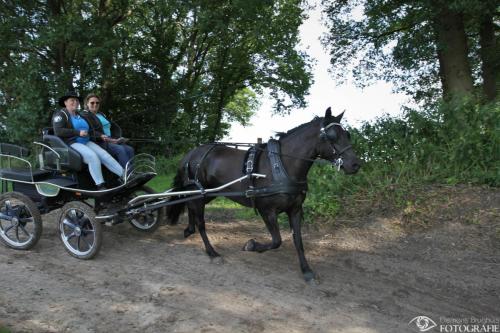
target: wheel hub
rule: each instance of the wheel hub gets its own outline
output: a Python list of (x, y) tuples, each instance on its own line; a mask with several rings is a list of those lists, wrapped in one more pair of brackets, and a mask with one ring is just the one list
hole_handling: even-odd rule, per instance
[(74, 231), (75, 235), (75, 236), (79, 237), (82, 233), (82, 231), (80, 227), (76, 227)]

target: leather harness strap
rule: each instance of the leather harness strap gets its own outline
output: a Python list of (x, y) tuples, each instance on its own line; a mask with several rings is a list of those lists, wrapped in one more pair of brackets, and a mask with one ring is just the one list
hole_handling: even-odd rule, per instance
[[(267, 156), (270, 162), (273, 180), (270, 186), (256, 188), (252, 186), (245, 192), (246, 197), (251, 198), (275, 195), (276, 194), (292, 194), (306, 193), (307, 189), (307, 182), (298, 182), (290, 179), (281, 159), (281, 150), (279, 141), (274, 139), (270, 139), (267, 144)], [(248, 156), (252, 156), (250, 152)], [(244, 162), (248, 163), (248, 159)]]

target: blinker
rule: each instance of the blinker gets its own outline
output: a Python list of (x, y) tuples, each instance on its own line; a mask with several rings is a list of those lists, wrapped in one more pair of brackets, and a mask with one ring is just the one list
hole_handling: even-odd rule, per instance
[(332, 142), (336, 141), (338, 138), (337, 132), (335, 130), (335, 125), (341, 126), (339, 123), (333, 122), (321, 129), (320, 136), (322, 139), (326, 139)]

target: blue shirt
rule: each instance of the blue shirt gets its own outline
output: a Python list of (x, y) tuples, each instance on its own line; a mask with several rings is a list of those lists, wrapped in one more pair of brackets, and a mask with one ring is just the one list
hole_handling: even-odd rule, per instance
[[(71, 121), (74, 128), (75, 129), (79, 131), (84, 130), (88, 131), (89, 130), (89, 126), (87, 122), (79, 115), (74, 115), (76, 116), (71, 115)], [(77, 143), (80, 143), (85, 144), (89, 142), (89, 136), (84, 137), (78, 136), (76, 140)]]
[(109, 137), (111, 137), (111, 123), (105, 118), (103, 114), (99, 113), (98, 112), (97, 116), (100, 121), (102, 125), (104, 134)]

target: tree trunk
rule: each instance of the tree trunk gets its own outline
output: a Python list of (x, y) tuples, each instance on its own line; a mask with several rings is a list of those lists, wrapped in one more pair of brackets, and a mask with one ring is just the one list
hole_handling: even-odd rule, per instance
[(434, 23), (436, 35), (438, 61), (439, 59), (440, 73), (444, 98), (449, 99), (455, 96), (464, 96), (470, 94), (473, 89), (473, 82), (470, 65), (468, 59), (468, 49), (462, 14), (451, 11), (446, 4), (442, 4), (435, 19)]
[(500, 62), (498, 56), (498, 54), (495, 36), (493, 19), (492, 15), (485, 15), (481, 21), (479, 34), (480, 40), (480, 55), (482, 63), (483, 92), (489, 102), (495, 99), (498, 93), (499, 87), (499, 80)]
[[(65, 90), (73, 90), (73, 79), (70, 70), (70, 59), (68, 59), (67, 50), (67, 45), (66, 41), (62, 38), (54, 43), (53, 48), (54, 52), (52, 57), (54, 60), (53, 66), (56, 76), (56, 80), (62, 81), (62, 86), (64, 86)], [(48, 0), (47, 3), (50, 15), (55, 19), (59, 18), (62, 14), (62, 9), (63, 3), (59, 0)]]
[(101, 99), (102, 109), (108, 111), (110, 106), (112, 105), (112, 81), (113, 83), (112, 77), (114, 61), (113, 56), (110, 52), (108, 55), (101, 57), (102, 66), (101, 71), (102, 78), (101, 85), (101, 96), (100, 94)]
[(221, 124), (222, 120), (225, 103), (225, 92), (227, 91), (221, 89), (217, 104), (217, 106), (214, 112), (215, 112), (215, 121), (209, 139), (211, 142), (215, 142), (217, 139), (220, 133)]
[(221, 59), (219, 64), (218, 77), (219, 82), (218, 86), (219, 90), (219, 95), (215, 112), (215, 122), (212, 129), (212, 133), (210, 137), (210, 141), (216, 141), (217, 137), (220, 133), (221, 124), (223, 115), (223, 109), (226, 103), (227, 88), (226, 82), (227, 78), (224, 74), (225, 69), (228, 56), (228, 49), (224, 48), (222, 52)]

